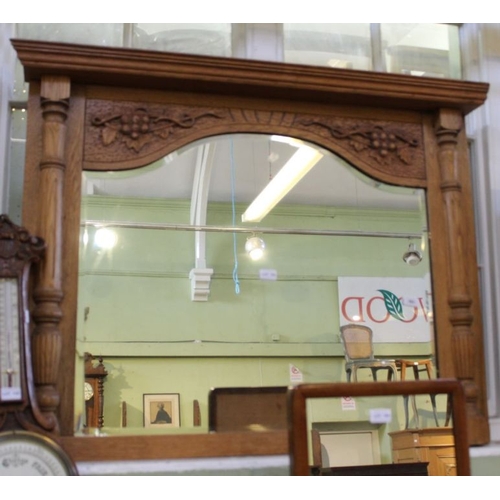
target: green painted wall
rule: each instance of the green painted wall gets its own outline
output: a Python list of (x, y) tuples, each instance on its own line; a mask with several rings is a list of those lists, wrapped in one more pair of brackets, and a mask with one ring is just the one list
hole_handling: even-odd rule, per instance
[[(401, 257), (409, 242), (403, 239), (265, 234), (267, 250), (264, 260), (252, 263), (244, 253), (245, 234), (236, 234), (236, 255), (232, 233), (207, 233), (207, 265), (214, 269), (209, 301), (191, 302), (189, 274), (194, 265), (195, 232), (142, 229), (117, 229), (119, 243), (112, 251), (97, 250), (92, 246), (94, 228), (90, 227), (86, 245), (82, 235), (78, 317), (78, 363), (81, 378), (84, 351), (103, 358), (109, 374), (105, 384), (105, 427), (120, 429), (121, 423), (121, 403), (127, 402), (129, 427), (141, 429), (143, 425), (142, 398), (145, 393), (180, 393), (182, 427), (191, 428), (193, 400), (199, 400), (203, 427), (208, 423), (207, 397), (210, 387), (290, 385), (289, 365), (293, 364), (302, 371), (305, 382), (324, 382), (345, 380), (343, 351), (339, 342), (338, 276), (378, 276), (421, 277), (428, 271), (428, 257), (416, 268), (405, 265)], [(422, 229), (421, 214), (417, 212), (366, 211), (316, 207), (297, 208), (284, 206), (276, 209), (265, 219), (266, 227), (316, 229), (418, 232)], [(152, 222), (188, 223), (190, 204), (182, 200), (135, 199), (93, 196), (83, 198), (82, 219)], [(376, 344), (376, 354), (388, 356), (428, 356), (432, 349), (427, 343), (407, 344)], [(232, 214), (229, 204), (210, 204), (207, 224), (230, 225)], [(277, 281), (259, 280), (260, 268), (277, 270)], [(235, 262), (238, 266), (240, 293), (236, 293), (233, 278)], [(77, 413), (83, 409), (82, 395), (77, 393)], [(244, 207), (237, 206), (239, 215)]]
[(471, 457), (471, 474), (474, 476), (500, 476), (500, 457), (498, 448), (497, 444), (495, 451), (488, 455), (483, 456)]

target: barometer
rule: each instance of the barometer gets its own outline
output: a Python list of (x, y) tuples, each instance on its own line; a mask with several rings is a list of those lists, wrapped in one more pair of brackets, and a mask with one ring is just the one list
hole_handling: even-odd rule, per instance
[(21, 356), (21, 340), (19, 334), (19, 300), (18, 283), (15, 278), (6, 278), (0, 277), (0, 401), (4, 402), (21, 401), (23, 396), (21, 382), (22, 367)]
[(31, 235), (23, 228), (16, 225), (5, 215), (0, 215), (0, 476), (44, 476), (77, 475), (77, 471), (72, 461), (55, 439), (47, 435), (47, 429), (43, 429), (38, 425), (39, 411), (34, 385), (32, 361), (31, 356), (28, 299), (28, 279), (31, 265), (42, 258), (46, 246), (43, 240)]
[(13, 432), (0, 433), (0, 476), (60, 476), (77, 475), (76, 467), (56, 441), (40, 434), (26, 431), (11, 431)]
[(39, 260), (45, 248), (44, 240), (31, 235), (23, 228), (16, 225), (5, 215), (0, 215), (0, 415), (9, 412), (18, 411), (26, 407), (29, 401), (28, 384), (32, 383), (29, 344), (28, 277), (31, 264)]

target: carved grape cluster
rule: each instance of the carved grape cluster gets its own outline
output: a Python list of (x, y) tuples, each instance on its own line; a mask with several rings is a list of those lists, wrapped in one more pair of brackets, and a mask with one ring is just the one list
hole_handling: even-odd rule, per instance
[(169, 110), (165, 113), (152, 113), (145, 108), (140, 107), (132, 109), (128, 105), (125, 110), (119, 109), (112, 109), (103, 116), (94, 116), (91, 120), (92, 126), (101, 128), (102, 145), (107, 146), (119, 142), (123, 143), (129, 148), (138, 152), (146, 145), (157, 139), (164, 140), (180, 129), (192, 128), (199, 120), (216, 119), (224, 118), (224, 114), (208, 110), (195, 113), (183, 113)]
[(393, 151), (397, 149), (396, 140), (396, 136), (391, 133), (387, 134), (386, 132), (382, 131), (373, 131), (371, 134), (371, 139), (370, 143), (372, 148), (378, 150), (379, 154), (384, 157), (390, 152), (388, 151)]
[(132, 114), (125, 114), (121, 116), (120, 121), (120, 132), (124, 135), (129, 136), (133, 139), (137, 139), (141, 134), (147, 134), (150, 130), (150, 117), (145, 113), (140, 112), (136, 112)]

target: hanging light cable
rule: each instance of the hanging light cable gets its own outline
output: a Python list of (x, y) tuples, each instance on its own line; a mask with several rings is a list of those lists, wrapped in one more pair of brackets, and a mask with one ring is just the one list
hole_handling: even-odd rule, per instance
[[(236, 224), (235, 197), (235, 174), (234, 151), (234, 146), (233, 141), (231, 138), (230, 147), (230, 159), (231, 181), (231, 192), (232, 214), (232, 220), (233, 228)], [(240, 285), (238, 275), (238, 268), (237, 245), (237, 241), (236, 234), (237, 233), (233, 232), (233, 252), (234, 258), (233, 279), (235, 286), (235, 293), (238, 294), (240, 293)]]

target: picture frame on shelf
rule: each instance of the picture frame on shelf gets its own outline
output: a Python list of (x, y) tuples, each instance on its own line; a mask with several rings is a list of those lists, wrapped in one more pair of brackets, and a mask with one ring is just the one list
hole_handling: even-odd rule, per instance
[(161, 428), (180, 427), (180, 393), (149, 393), (143, 395), (143, 405), (144, 427), (155, 428)]

